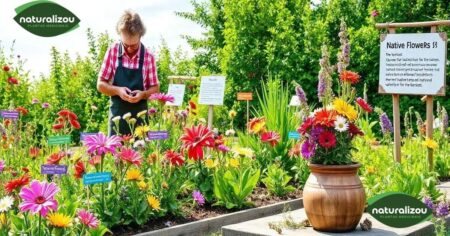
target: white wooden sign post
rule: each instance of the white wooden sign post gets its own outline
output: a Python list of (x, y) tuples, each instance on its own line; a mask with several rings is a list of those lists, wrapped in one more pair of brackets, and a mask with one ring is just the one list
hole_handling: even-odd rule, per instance
[(223, 105), (224, 94), (225, 90), (225, 76), (203, 76), (201, 79), (199, 99), (199, 104), (204, 105), (209, 105), (208, 116), (208, 128), (212, 131), (213, 115), (213, 111), (214, 105)]
[[(437, 26), (450, 26), (450, 20), (444, 21), (419, 22), (409, 23), (387, 23), (375, 24), (378, 29), (387, 28), (390, 33), (381, 35), (380, 52), (380, 70), (379, 87), (378, 92), (382, 94), (392, 94), (393, 99), (394, 131), (394, 157), (397, 162), (401, 162), (400, 110), (399, 105), (400, 94), (415, 95), (425, 95), (427, 109), (426, 110), (427, 114), (426, 135), (428, 139), (433, 139), (433, 96), (445, 96), (446, 81), (447, 43), (447, 35), (444, 33), (436, 33)], [(431, 33), (401, 34), (395, 34), (395, 29), (401, 27), (431, 27)], [(429, 170), (433, 170), (433, 149), (428, 149)]]

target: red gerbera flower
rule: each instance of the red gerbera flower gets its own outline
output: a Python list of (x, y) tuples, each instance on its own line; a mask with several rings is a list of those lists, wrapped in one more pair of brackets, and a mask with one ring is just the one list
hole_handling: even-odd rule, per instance
[(63, 109), (61, 110), (57, 113), (60, 117), (68, 117), (70, 112), (70, 111), (66, 109)]
[(280, 139), (280, 135), (277, 133), (273, 131), (268, 131), (270, 132), (265, 132), (261, 134), (261, 141), (263, 142), (267, 142), (273, 147), (277, 145)]
[(26, 173), (21, 177), (17, 179), (14, 179), (6, 183), (4, 187), (6, 192), (9, 194), (11, 194), (14, 190), (18, 190), (22, 187), (26, 185), (30, 182), (30, 176)]
[(314, 122), (315, 125), (320, 125), (328, 127), (333, 127), (336, 119), (337, 114), (336, 111), (332, 110), (322, 109), (321, 110), (315, 113)]
[(335, 134), (329, 131), (324, 131), (319, 135), (319, 139), (318, 139), (320, 146), (327, 149), (330, 148), (335, 147), (336, 143), (336, 139)]
[(74, 129), (80, 129), (81, 127), (80, 123), (76, 120), (73, 119), (69, 120), (69, 121), (71, 125)]
[(369, 113), (370, 113), (374, 110), (373, 109), (365, 100), (360, 97), (359, 96), (356, 100), (356, 103), (365, 111)]
[(16, 85), (20, 82), (15, 78), (13, 77), (9, 77), (7, 81), (8, 81), (8, 83)]
[(5, 72), (9, 72), (10, 68), (8, 65), (5, 65), (4, 64), (3, 69)]
[(142, 161), (142, 156), (137, 152), (132, 149), (128, 148), (122, 148), (122, 150), (117, 155), (124, 163), (133, 164), (137, 166), (140, 166)]
[(78, 118), (76, 114), (70, 111), (69, 110), (68, 118), (71, 120), (78, 120)]
[(39, 155), (40, 151), (41, 150), (37, 147), (31, 147), (29, 150), (29, 156), (34, 159), (35, 158)]
[(47, 159), (47, 164), (49, 164), (58, 165), (60, 161), (66, 154), (64, 152), (60, 152), (58, 153), (54, 153), (50, 155)]
[(84, 165), (82, 161), (78, 161), (75, 165), (75, 172), (74, 174), (75, 178), (79, 178), (78, 179), (82, 178), (82, 177), (86, 170)]
[(355, 84), (359, 82), (360, 77), (361, 76), (356, 73), (351, 71), (343, 71), (340, 75), (340, 79), (345, 82), (348, 82), (352, 84)]
[(180, 166), (184, 164), (184, 158), (182, 154), (175, 152), (171, 150), (167, 150), (169, 151), (166, 151), (165, 156), (170, 162), (171, 164), (176, 166)]
[(311, 129), (309, 128), (312, 128), (314, 123), (314, 119), (311, 117), (309, 117), (305, 119), (300, 127), (297, 131), (301, 134), (304, 135)]
[(349, 127), (348, 130), (351, 138), (353, 138), (355, 136), (359, 135), (361, 136), (365, 134), (354, 124), (353, 123), (349, 123)]
[(25, 108), (21, 106), (17, 107), (15, 110), (17, 111), (23, 116), (27, 115), (29, 111)]
[(214, 136), (213, 132), (209, 130), (206, 126), (201, 125), (197, 126), (193, 126), (192, 128), (185, 128), (183, 134), (180, 139), (183, 143), (182, 148), (188, 151), (188, 158), (196, 160), (203, 159), (203, 147), (214, 147)]
[(197, 107), (194, 101), (190, 100), (189, 103), (189, 108), (193, 110), (196, 110), (197, 108)]

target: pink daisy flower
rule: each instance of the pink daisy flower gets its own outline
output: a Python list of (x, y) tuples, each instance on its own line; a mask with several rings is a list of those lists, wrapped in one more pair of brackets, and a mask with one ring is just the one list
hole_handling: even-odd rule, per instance
[(84, 141), (84, 144), (87, 148), (87, 152), (90, 154), (95, 153), (96, 155), (100, 155), (109, 153), (114, 154), (116, 153), (116, 149), (122, 146), (122, 142), (121, 144), (122, 139), (118, 136), (114, 135), (110, 137), (106, 137), (103, 133), (98, 133), (98, 134), (91, 136), (86, 137)]
[(22, 212), (29, 211), (33, 213), (33, 214), (40, 213), (41, 216), (45, 217), (50, 208), (51, 209), (56, 212), (58, 205), (57, 201), (54, 198), (55, 194), (59, 192), (60, 190), (55, 183), (40, 182), (36, 180), (33, 180), (30, 185), (30, 187), (23, 187), (19, 195), (23, 201), (19, 206), (19, 207)]
[(88, 227), (88, 228), (95, 229), (99, 226), (99, 222), (97, 218), (91, 213), (83, 209), (78, 212), (78, 218), (82, 224)]
[(156, 93), (152, 94), (149, 98), (149, 100), (158, 100), (159, 102), (165, 104), (163, 103), (170, 102), (174, 102), (174, 97), (172, 95), (168, 95), (163, 93)]
[(133, 164), (137, 166), (140, 166), (142, 161), (142, 156), (137, 152), (132, 149), (126, 148), (122, 148), (121, 152), (117, 154), (117, 157), (124, 162), (129, 164)]

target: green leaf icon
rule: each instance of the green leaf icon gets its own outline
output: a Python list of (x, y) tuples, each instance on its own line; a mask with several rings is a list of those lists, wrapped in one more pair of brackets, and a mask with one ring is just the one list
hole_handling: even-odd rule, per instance
[(16, 8), (15, 10), (17, 14), (14, 19), (21, 27), (33, 34), (44, 37), (51, 37), (63, 34), (79, 27), (80, 19), (69, 10), (56, 3), (45, 0), (39, 0), (24, 4)]

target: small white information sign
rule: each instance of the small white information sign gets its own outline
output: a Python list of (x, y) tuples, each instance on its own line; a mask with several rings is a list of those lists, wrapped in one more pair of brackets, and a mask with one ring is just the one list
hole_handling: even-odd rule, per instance
[(205, 76), (201, 78), (200, 90), (199, 99), (199, 104), (206, 105), (223, 105), (224, 96), (225, 88), (225, 76)]
[(297, 95), (293, 95), (290, 101), (289, 106), (300, 106), (300, 101)]
[(166, 102), (166, 105), (173, 106), (181, 106), (183, 102), (185, 91), (185, 85), (183, 84), (169, 84), (167, 95), (172, 95), (174, 98), (174, 102)]
[(380, 51), (379, 93), (388, 94), (434, 95), (445, 96), (445, 75), (446, 69), (447, 35), (444, 33), (420, 33), (416, 34), (387, 34), (381, 36)]

